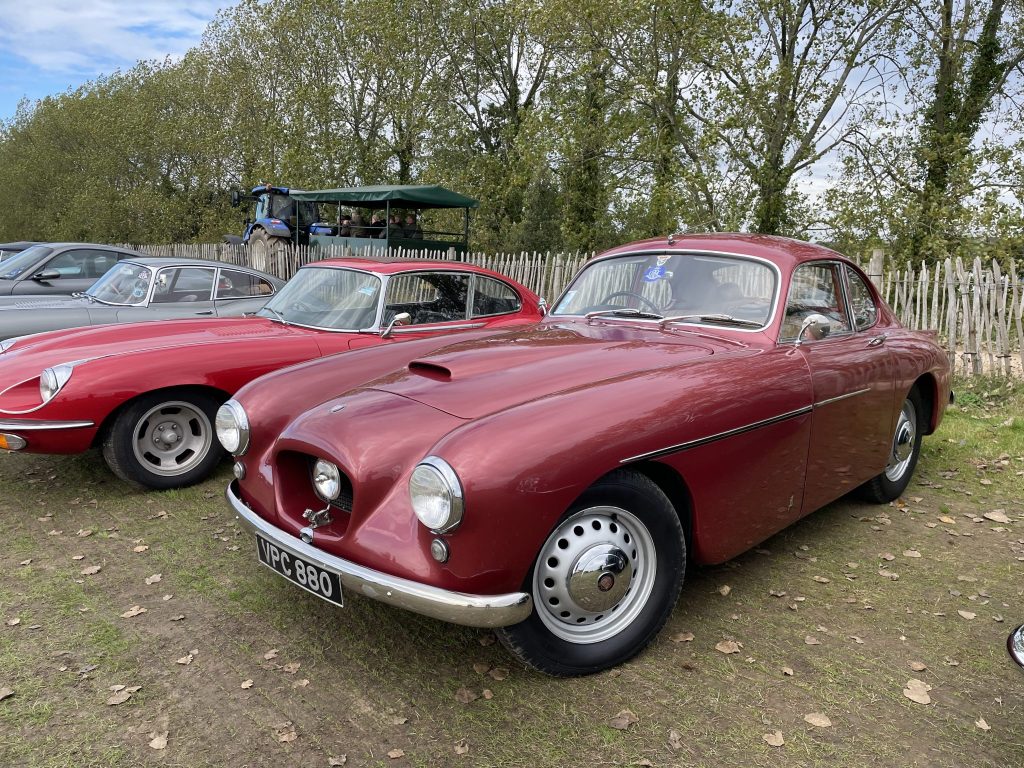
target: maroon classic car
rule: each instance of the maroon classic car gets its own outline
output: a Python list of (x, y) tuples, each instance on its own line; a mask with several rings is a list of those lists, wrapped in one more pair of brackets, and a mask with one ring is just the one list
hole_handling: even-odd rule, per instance
[(720, 564), (853, 489), (876, 503), (895, 499), (906, 489), (919, 455), (921, 437), (936, 430), (951, 396), (948, 360), (932, 335), (903, 328), (860, 269), (837, 253), (813, 244), (766, 236), (695, 235), (637, 242), (605, 253), (584, 266), (541, 324), (500, 333), (467, 333), (454, 340), (419, 340), (283, 370), (247, 385), (219, 412), (220, 435), (237, 459), (228, 503), (256, 535), (258, 560), (313, 594), (341, 606), (344, 590), (456, 623), (495, 628), (506, 646), (529, 665), (555, 675), (580, 675), (616, 665), (640, 651), (663, 626), (680, 593), (688, 561)]
[[(166, 489), (196, 483), (211, 472), (224, 455), (213, 434), (216, 409), (242, 385), (266, 373), (296, 363), (365, 347), (480, 328), (495, 328), (534, 323), (543, 317), (538, 298), (524, 287), (496, 273), (464, 263), (415, 260), (338, 259), (307, 264), (261, 308), (250, 316), (167, 320), (42, 333), (0, 341), (0, 449), (71, 455), (98, 446), (111, 470), (124, 480), (145, 487)], [(240, 296), (253, 296), (261, 281), (237, 271), (228, 285)]]

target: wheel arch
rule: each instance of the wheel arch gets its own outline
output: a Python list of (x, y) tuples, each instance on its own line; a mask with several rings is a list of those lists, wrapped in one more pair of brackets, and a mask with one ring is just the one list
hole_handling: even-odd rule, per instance
[(655, 461), (643, 461), (621, 467), (642, 474), (652, 481), (668, 498), (680, 520), (684, 533), (688, 552), (692, 550), (693, 522), (693, 504), (692, 495), (688, 486), (683, 477), (673, 468), (665, 464)]
[(923, 409), (928, 418), (927, 427), (922, 434), (930, 435), (934, 433), (937, 427), (939, 414), (937, 409), (938, 401), (938, 383), (932, 372), (926, 372), (917, 378), (911, 388), (917, 390), (922, 400)]
[(104, 442), (112, 426), (120, 414), (135, 401), (141, 397), (163, 392), (168, 393), (196, 392), (206, 394), (223, 401), (229, 399), (231, 394), (214, 386), (201, 384), (182, 384), (152, 389), (137, 393), (122, 402), (109, 412), (101, 423), (92, 441), (92, 447), (98, 447)]

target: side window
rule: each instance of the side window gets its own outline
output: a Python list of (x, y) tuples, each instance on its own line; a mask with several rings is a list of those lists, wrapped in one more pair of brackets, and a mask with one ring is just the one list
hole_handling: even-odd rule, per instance
[(88, 277), (85, 273), (88, 259), (91, 251), (80, 249), (74, 249), (60, 253), (49, 260), (41, 271), (48, 271), (53, 270), (59, 272), (62, 277), (73, 278)]
[(469, 275), (449, 273), (412, 273), (396, 276), (389, 281), (385, 307), (384, 324), (388, 323), (397, 313), (406, 312), (411, 316), (411, 324), (421, 324), (447, 322), (466, 319)]
[(846, 268), (848, 283), (850, 304), (854, 322), (858, 331), (868, 329), (876, 323), (878, 315), (878, 310), (871, 292), (861, 276), (853, 270), (848, 267)]
[(481, 317), (516, 312), (521, 309), (521, 302), (519, 297), (511, 287), (495, 279), (478, 275), (475, 279), (471, 317)]
[(786, 305), (785, 315), (780, 336), (781, 341), (795, 340), (804, 319), (813, 314), (822, 314), (831, 321), (831, 335), (851, 332), (851, 326), (846, 313), (837, 264), (829, 263), (803, 264), (794, 272)]
[(210, 268), (194, 267), (179, 267), (161, 270), (156, 279), (152, 303), (163, 303), (209, 301), (212, 294), (215, 270)]
[(268, 281), (255, 275), (235, 270), (221, 269), (216, 290), (216, 299), (247, 298), (269, 296), (274, 292), (273, 285)]

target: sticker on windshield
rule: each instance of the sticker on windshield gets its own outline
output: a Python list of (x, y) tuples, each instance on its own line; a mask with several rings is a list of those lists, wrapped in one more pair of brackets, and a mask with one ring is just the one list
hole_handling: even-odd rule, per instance
[(655, 282), (665, 278), (667, 271), (664, 266), (657, 266), (647, 269), (643, 278), (644, 282)]
[(372, 296), (376, 293), (376, 288), (372, 286), (365, 286), (358, 289), (358, 292), (365, 295)]
[(657, 266), (664, 266), (668, 262), (671, 257), (670, 255), (658, 255), (657, 258)]

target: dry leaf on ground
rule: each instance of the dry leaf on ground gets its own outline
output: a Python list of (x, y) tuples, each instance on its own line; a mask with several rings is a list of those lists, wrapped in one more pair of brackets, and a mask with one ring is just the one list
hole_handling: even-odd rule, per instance
[(123, 618), (131, 618), (139, 615), (143, 613), (147, 612), (147, 609), (138, 605), (135, 605), (120, 615)]
[(723, 596), (728, 596), (730, 593), (732, 588), (728, 585), (724, 585), (718, 588), (719, 594)]
[(298, 735), (292, 722), (289, 720), (274, 727), (274, 735), (277, 741), (283, 743), (288, 743), (296, 740)]
[(347, 762), (347, 755), (344, 754), (339, 757), (330, 757), (328, 760), (328, 764), (329, 768), (336, 768), (339, 766), (344, 766)]
[(162, 579), (162, 574), (157, 573), (145, 578), (145, 585), (151, 585), (160, 582)]
[(772, 733), (763, 734), (762, 738), (769, 746), (776, 747), (780, 747), (785, 744), (782, 732), (777, 730)]
[(619, 730), (626, 730), (629, 726), (638, 722), (638, 718), (631, 710), (624, 709), (609, 721), (609, 725), (613, 728)]
[(913, 558), (921, 558), (922, 556), (918, 550), (914, 549), (909, 549), (902, 552), (904, 557)]
[(490, 669), (490, 665), (486, 663), (478, 662), (473, 664), (473, 668), (476, 673), (481, 674), (486, 674)]
[(464, 704), (468, 704), (480, 698), (481, 695), (472, 690), (461, 686), (455, 693), (455, 697), (458, 702)]
[(151, 740), (148, 745), (155, 750), (162, 750), (166, 748), (167, 744), (168, 732), (164, 731), (160, 732), (150, 732)]
[(716, 644), (715, 649), (724, 654), (729, 654), (738, 653), (742, 646), (734, 640), (723, 640)]
[(931, 686), (918, 679), (909, 679), (903, 691), (903, 695), (914, 702), (924, 705), (930, 704), (931, 700), (927, 692), (931, 690)]
[(266, 660), (272, 660), (278, 656), (278, 649), (271, 649), (264, 654), (263, 657)]
[(21, 619), (17, 617), (10, 619), (5, 623), (9, 626), (16, 626), (21, 623)]
[(292, 674), (296, 673), (301, 666), (301, 662), (291, 662), (284, 665), (283, 670), (285, 673)]
[(455, 754), (459, 755), (463, 755), (469, 753), (469, 745), (467, 739), (461, 739), (454, 743), (454, 750)]
[(496, 668), (492, 669), (487, 673), (490, 677), (497, 681), (501, 681), (506, 679), (509, 674), (509, 669), (501, 667)]
[(908, 665), (911, 670), (917, 672), (921, 672), (927, 670), (927, 665), (922, 662), (916, 661), (909, 661)]
[(673, 642), (678, 643), (685, 642), (689, 642), (693, 641), (695, 636), (692, 632), (681, 632), (674, 635), (670, 638)]
[(984, 718), (979, 718), (975, 723), (976, 727), (984, 731), (988, 731), (991, 730), (991, 726), (988, 725)]
[(187, 665), (191, 664), (194, 659), (194, 657), (192, 653), (187, 654), (187, 655), (176, 660), (176, 663), (182, 665)]
[(817, 638), (813, 637), (815, 636), (807, 635), (804, 640), (805, 644), (810, 645), (821, 645), (821, 642)]
[(998, 509), (983, 514), (983, 517), (991, 521), (1006, 524), (1012, 522), (1010, 520), (1003, 510)]
[(964, 610), (958, 610), (957, 613), (963, 618), (967, 620), (972, 620), (976, 618), (976, 614), (972, 612)]
[(675, 729), (670, 729), (668, 742), (670, 747), (674, 750), (681, 749), (683, 745), (681, 733)]
[(241, 683), (240, 687), (243, 689), (248, 689), (252, 687), (255, 682), (251, 679), (247, 679)]
[(0, 687), (0, 702), (14, 695), (14, 690), (8, 687)]
[(813, 580), (819, 583), (825, 584), (830, 583), (831, 580), (826, 577), (816, 575), (813, 578)]
[(794, 671), (792, 668), (784, 666), (781, 670), (784, 676), (794, 676)]
[(147, 551), (150, 547), (147, 545), (138, 545), (133, 548), (133, 552), (137, 553), (141, 553)]
[(828, 717), (822, 713), (810, 713), (804, 716), (804, 720), (811, 725), (818, 727), (831, 727), (832, 723)]
[(132, 696), (134, 692), (124, 689), (115, 693), (106, 701), (107, 705), (113, 706), (121, 704), (129, 700)]
[(390, 750), (387, 754), (389, 758), (393, 759), (397, 759), (402, 757), (405, 755), (404, 750), (400, 749), (394, 749)]
[(94, 575), (102, 570), (102, 566), (98, 565), (84, 567), (80, 572), (81, 575)]

